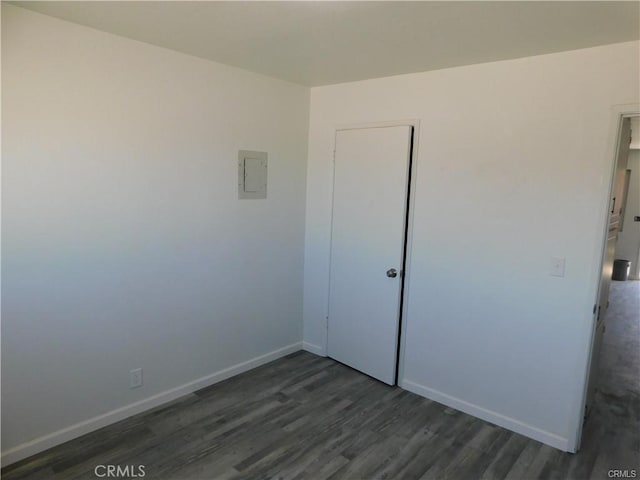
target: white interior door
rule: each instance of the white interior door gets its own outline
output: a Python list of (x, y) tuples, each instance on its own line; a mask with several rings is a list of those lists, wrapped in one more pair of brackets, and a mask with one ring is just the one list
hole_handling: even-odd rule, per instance
[(405, 235), (405, 226), (412, 129), (410, 125), (337, 131), (336, 136), (330, 274), (328, 336), (328, 352), (329, 356), (388, 384), (395, 384)]

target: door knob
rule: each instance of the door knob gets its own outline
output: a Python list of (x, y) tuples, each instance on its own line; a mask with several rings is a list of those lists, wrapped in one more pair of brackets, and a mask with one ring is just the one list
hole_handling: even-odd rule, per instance
[(397, 276), (397, 272), (396, 269), (392, 268), (388, 270), (387, 269), (386, 276), (390, 278), (394, 278)]

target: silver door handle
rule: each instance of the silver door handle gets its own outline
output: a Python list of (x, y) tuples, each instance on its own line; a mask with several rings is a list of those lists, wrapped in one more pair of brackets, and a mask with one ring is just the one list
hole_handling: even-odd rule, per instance
[(386, 275), (390, 278), (395, 278), (397, 275), (397, 270), (393, 268), (387, 270)]

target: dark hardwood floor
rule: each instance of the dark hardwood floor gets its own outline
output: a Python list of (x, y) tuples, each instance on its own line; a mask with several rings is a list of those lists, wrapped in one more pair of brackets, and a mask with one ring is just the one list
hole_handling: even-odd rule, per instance
[(12, 465), (2, 471), (2, 479), (95, 479), (96, 465), (129, 466), (135, 474), (142, 464), (146, 479), (454, 479), (611, 479), (611, 470), (634, 470), (640, 478), (640, 397), (638, 369), (640, 352), (640, 282), (613, 282), (613, 308), (603, 349), (603, 378), (594, 409), (585, 427), (582, 450), (577, 454), (567, 454), (403, 390), (376, 381), (334, 361), (301, 351), (167, 404), (92, 433)]

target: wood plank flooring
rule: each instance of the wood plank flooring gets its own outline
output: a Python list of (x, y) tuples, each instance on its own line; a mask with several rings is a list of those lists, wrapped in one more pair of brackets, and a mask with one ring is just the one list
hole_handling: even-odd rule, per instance
[(585, 427), (582, 450), (577, 454), (567, 454), (403, 390), (383, 384), (334, 361), (301, 351), (149, 411), (99, 430), (12, 465), (2, 471), (2, 479), (95, 479), (96, 465), (145, 466), (145, 479), (320, 479), (608, 479), (612, 469), (635, 471), (640, 478), (640, 392), (638, 388), (640, 282), (614, 282), (613, 292), (619, 311), (609, 320), (603, 364), (604, 377), (594, 410)]

